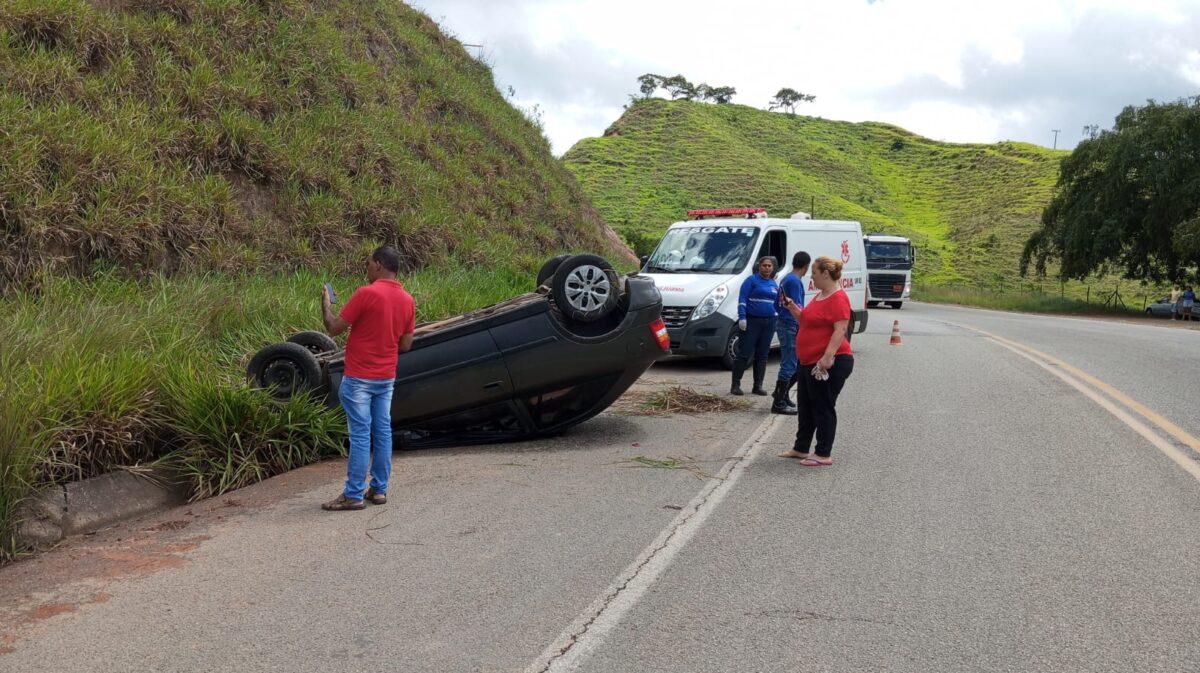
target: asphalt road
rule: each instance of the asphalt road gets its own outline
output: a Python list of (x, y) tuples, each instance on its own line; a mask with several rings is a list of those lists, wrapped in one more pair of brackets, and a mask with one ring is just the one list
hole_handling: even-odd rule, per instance
[[(745, 411), (689, 416), (603, 415), (558, 440), (495, 447), (399, 453), (391, 503), (362, 512), (324, 513), (316, 505), (337, 493), (342, 463), (317, 465), (242, 491), (85, 538), (0, 571), (0, 671), (679, 671), (1200, 671), (1200, 445), (1197, 413), (1200, 330), (1029, 316), (910, 304), (900, 311), (873, 310), (869, 333), (855, 337), (856, 367), (838, 407), (842, 419), (832, 468), (808, 468), (774, 455), (789, 445), (795, 420), (771, 416), (762, 397)], [(649, 372), (643, 391), (679, 384), (724, 393), (728, 375), (696, 363), (668, 363)], [(892, 319), (900, 319), (904, 345), (888, 346)], [(637, 457), (671, 461), (678, 469), (646, 467)]]

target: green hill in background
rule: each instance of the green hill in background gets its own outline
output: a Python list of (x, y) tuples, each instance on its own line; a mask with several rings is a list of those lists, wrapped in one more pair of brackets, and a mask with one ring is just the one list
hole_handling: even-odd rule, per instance
[(824, 219), (852, 219), (862, 222), (864, 231), (909, 236), (918, 247), (917, 282), (928, 284), (983, 283), (1015, 274), (1020, 251), (1029, 233), (1035, 229), (1057, 179), (1059, 159), (1067, 153), (1013, 141), (988, 145), (940, 143), (882, 123), (850, 123), (764, 111), (744, 106), (650, 99), (636, 103), (599, 138), (582, 139), (563, 158), (603, 216), (641, 255), (650, 251), (667, 225), (684, 218), (688, 208), (764, 207), (775, 217), (803, 211)]
[(0, 281), (25, 280), (47, 269), (87, 274), (97, 267), (149, 272), (192, 268), (234, 271), (319, 267), (359, 269), (365, 248), (388, 241), (403, 248), (411, 271), (434, 262), (479, 263), (534, 268), (549, 254), (573, 248), (620, 255), (622, 247), (580, 192), (574, 178), (553, 158), (542, 132), (498, 93), (490, 72), (426, 16), (398, 2), (377, 0), (8, 0), (0, 4)]

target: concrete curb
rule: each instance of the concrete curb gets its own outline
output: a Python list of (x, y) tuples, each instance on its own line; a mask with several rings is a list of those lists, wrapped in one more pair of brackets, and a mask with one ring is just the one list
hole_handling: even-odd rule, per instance
[(186, 502), (187, 486), (168, 474), (160, 471), (137, 472), (118, 471), (90, 479), (47, 488), (28, 498), (17, 511), (18, 522), (17, 541), (32, 547), (47, 547), (59, 542), (67, 536), (93, 532), (112, 524)]

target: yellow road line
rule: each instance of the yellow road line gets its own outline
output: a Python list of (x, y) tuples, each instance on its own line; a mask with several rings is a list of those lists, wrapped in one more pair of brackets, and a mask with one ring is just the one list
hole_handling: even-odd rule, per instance
[(975, 328), (963, 326), (998, 342), (1029, 354), (1064, 370), (1083, 381), (1106, 393), (1115, 400), (1136, 412), (1200, 455), (1200, 440), (1195, 437), (1161, 415), (1101, 380), (1057, 358), (1024, 345)]
[(1200, 482), (1200, 463), (1198, 463), (1126, 411), (1063, 371), (1061, 365), (1056, 364), (1052, 366), (1006, 340), (990, 335), (986, 336), (1002, 347), (1007, 349), (1045, 369), (1068, 384), (1099, 405), (1143, 437)]

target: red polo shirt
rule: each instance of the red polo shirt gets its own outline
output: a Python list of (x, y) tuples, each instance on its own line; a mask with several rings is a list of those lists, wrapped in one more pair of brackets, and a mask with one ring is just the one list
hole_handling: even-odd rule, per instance
[(399, 282), (391, 279), (380, 279), (356, 290), (339, 315), (351, 325), (346, 350), (345, 375), (370, 380), (394, 379), (396, 375), (400, 339), (405, 335), (413, 333), (415, 326), (415, 302)]
[[(844, 290), (840, 289), (823, 300), (812, 298), (803, 309), (796, 340), (796, 354), (799, 364), (810, 365), (817, 363), (823, 355), (833, 335), (834, 323), (851, 318), (851, 307), (849, 299)], [(853, 355), (850, 343), (843, 337), (842, 342), (834, 355)]]

